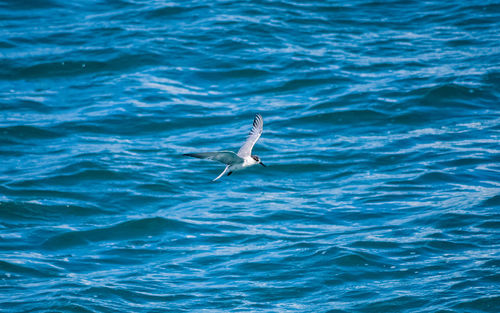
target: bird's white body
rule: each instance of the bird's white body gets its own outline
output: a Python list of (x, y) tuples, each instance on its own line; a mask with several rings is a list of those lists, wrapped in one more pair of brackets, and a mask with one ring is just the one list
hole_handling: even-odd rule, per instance
[(251, 166), (259, 164), (259, 162), (258, 162), (250, 156), (243, 158), (243, 162), (242, 163), (238, 163), (231, 165), (229, 165), (229, 171), (238, 171)]
[(249, 156), (242, 159), (242, 162), (235, 163), (233, 164), (227, 165), (223, 172), (216, 178), (213, 181), (217, 180), (225, 174), (235, 172), (254, 165), (259, 164), (259, 162), (258, 162), (250, 156)]
[(257, 114), (254, 120), (252, 129), (246, 141), (237, 154), (231, 151), (208, 152), (202, 153), (195, 153), (185, 154), (183, 155), (204, 159), (214, 160), (226, 164), (224, 171), (213, 181), (217, 180), (226, 173), (230, 174), (235, 171), (239, 171), (245, 168), (258, 164), (265, 166), (260, 160), (258, 156), (252, 156), (251, 153), (253, 147), (261, 135), (263, 128), (263, 120), (260, 114)]

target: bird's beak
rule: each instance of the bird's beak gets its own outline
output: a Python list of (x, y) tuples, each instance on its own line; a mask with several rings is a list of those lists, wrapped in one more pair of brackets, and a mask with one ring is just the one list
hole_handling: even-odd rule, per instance
[(262, 162), (258, 163), (265, 167), (268, 167), (262, 163)]

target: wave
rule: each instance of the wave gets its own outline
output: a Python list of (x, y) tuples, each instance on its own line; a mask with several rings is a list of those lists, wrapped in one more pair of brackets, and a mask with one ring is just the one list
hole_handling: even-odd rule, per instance
[(75, 246), (86, 245), (96, 242), (105, 241), (117, 241), (128, 240), (136, 238), (146, 238), (149, 236), (157, 236), (166, 232), (189, 233), (197, 233), (201, 231), (199, 227), (187, 222), (159, 217), (153, 217), (127, 221), (106, 227), (99, 227), (87, 230), (79, 231), (72, 231), (53, 236), (45, 241), (42, 246), (47, 249), (67, 249)]

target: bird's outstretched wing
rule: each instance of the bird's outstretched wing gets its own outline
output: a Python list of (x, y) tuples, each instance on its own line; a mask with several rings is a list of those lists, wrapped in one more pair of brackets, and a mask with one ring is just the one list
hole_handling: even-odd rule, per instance
[(188, 156), (203, 159), (205, 159), (217, 161), (223, 163), (227, 165), (231, 165), (241, 163), (243, 162), (243, 159), (235, 153), (230, 151), (222, 151), (218, 152), (212, 152), (196, 153), (192, 153), (184, 154), (184, 156)]
[(263, 119), (261, 115), (257, 113), (254, 119), (252, 128), (248, 136), (246, 141), (242, 147), (239, 150), (237, 154), (238, 156), (243, 158), (251, 155), (252, 149), (255, 144), (261, 135), (263, 130)]

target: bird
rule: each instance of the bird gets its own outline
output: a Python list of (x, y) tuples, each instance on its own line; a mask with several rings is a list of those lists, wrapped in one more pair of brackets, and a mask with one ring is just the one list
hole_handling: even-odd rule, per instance
[(228, 176), (235, 172), (254, 165), (259, 164), (266, 167), (259, 157), (259, 156), (251, 154), (253, 147), (260, 137), (263, 131), (263, 119), (261, 115), (257, 113), (254, 118), (252, 128), (245, 142), (237, 153), (230, 151), (204, 152), (200, 153), (187, 153), (182, 155), (191, 157), (216, 161), (226, 164), (226, 166), (222, 173), (212, 181), (220, 179), (226, 172)]

